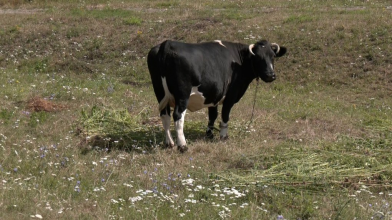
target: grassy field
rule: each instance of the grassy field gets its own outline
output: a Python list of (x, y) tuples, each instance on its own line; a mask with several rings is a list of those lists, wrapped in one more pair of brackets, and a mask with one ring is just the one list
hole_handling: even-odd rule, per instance
[[(330, 0), (326, 1), (280, 0), (269, 1), (205, 0), (187, 1), (173, 0), (167, 1), (73, 0), (69, 1), (21, 0), (0, 0), (0, 219), (278, 219), (392, 219), (392, 27), (392, 1)], [(256, 81), (252, 83), (244, 97), (232, 110), (228, 141), (206, 140), (204, 136), (208, 113), (204, 110), (186, 115), (185, 130), (189, 151), (183, 154), (171, 149), (162, 149), (163, 132), (147, 68), (146, 57), (148, 50), (166, 39), (188, 42), (201, 42), (219, 39), (250, 44), (265, 39), (287, 47), (288, 54), (276, 61), (277, 80), (270, 84), (260, 83), (255, 95)], [(253, 121), (250, 125), (254, 96), (257, 95)]]

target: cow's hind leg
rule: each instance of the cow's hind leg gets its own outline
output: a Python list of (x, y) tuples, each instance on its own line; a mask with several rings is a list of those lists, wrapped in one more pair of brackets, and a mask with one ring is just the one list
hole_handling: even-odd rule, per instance
[(216, 119), (218, 115), (218, 107), (209, 107), (208, 110), (208, 118), (209, 116), (208, 126), (206, 132), (206, 136), (211, 139), (215, 136), (213, 134), (214, 124)]
[(229, 116), (231, 109), (233, 106), (233, 104), (231, 103), (224, 103), (222, 109), (222, 120), (220, 124), (220, 138), (221, 140), (225, 140), (228, 139), (228, 128)]
[(170, 107), (169, 105), (164, 109), (162, 110), (160, 114), (164, 130), (165, 138), (165, 147), (170, 147), (170, 148), (174, 147), (174, 142), (171, 135), (170, 130), (171, 117), (170, 116)]
[(180, 100), (176, 100), (176, 102), (175, 107), (173, 113), (173, 117), (177, 134), (177, 146), (179, 151), (183, 153), (183, 152), (187, 151), (186, 141), (185, 138), (183, 130), (184, 126), (184, 120), (186, 112), (186, 108), (188, 103), (188, 100)]

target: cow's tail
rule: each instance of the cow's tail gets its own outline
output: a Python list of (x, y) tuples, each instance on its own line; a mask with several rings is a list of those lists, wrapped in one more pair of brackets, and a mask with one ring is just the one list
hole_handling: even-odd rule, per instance
[(167, 41), (166, 41), (159, 45), (158, 45), (151, 50), (148, 56), (148, 65), (153, 85), (155, 93), (157, 97), (159, 104), (159, 111), (162, 112), (166, 108), (170, 101), (172, 97), (167, 85), (166, 78), (169, 67), (167, 56), (168, 46), (169, 46)]

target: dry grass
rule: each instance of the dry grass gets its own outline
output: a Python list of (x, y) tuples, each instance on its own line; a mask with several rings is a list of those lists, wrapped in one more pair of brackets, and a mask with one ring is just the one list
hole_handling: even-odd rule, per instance
[(40, 97), (31, 97), (27, 102), (26, 108), (30, 111), (33, 112), (38, 112), (42, 111), (47, 112), (58, 112), (67, 108), (66, 106), (61, 104), (57, 104), (53, 102)]

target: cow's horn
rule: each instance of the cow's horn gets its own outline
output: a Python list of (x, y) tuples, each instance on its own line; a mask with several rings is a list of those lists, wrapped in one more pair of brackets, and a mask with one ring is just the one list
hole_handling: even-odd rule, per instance
[(280, 46), (279, 45), (275, 43), (271, 43), (271, 46), (276, 46), (277, 49), (276, 54), (278, 54), (280, 50)]
[(250, 44), (252, 45), (249, 45), (249, 50), (252, 55), (255, 55), (252, 50), (254, 46), (254, 44)]

